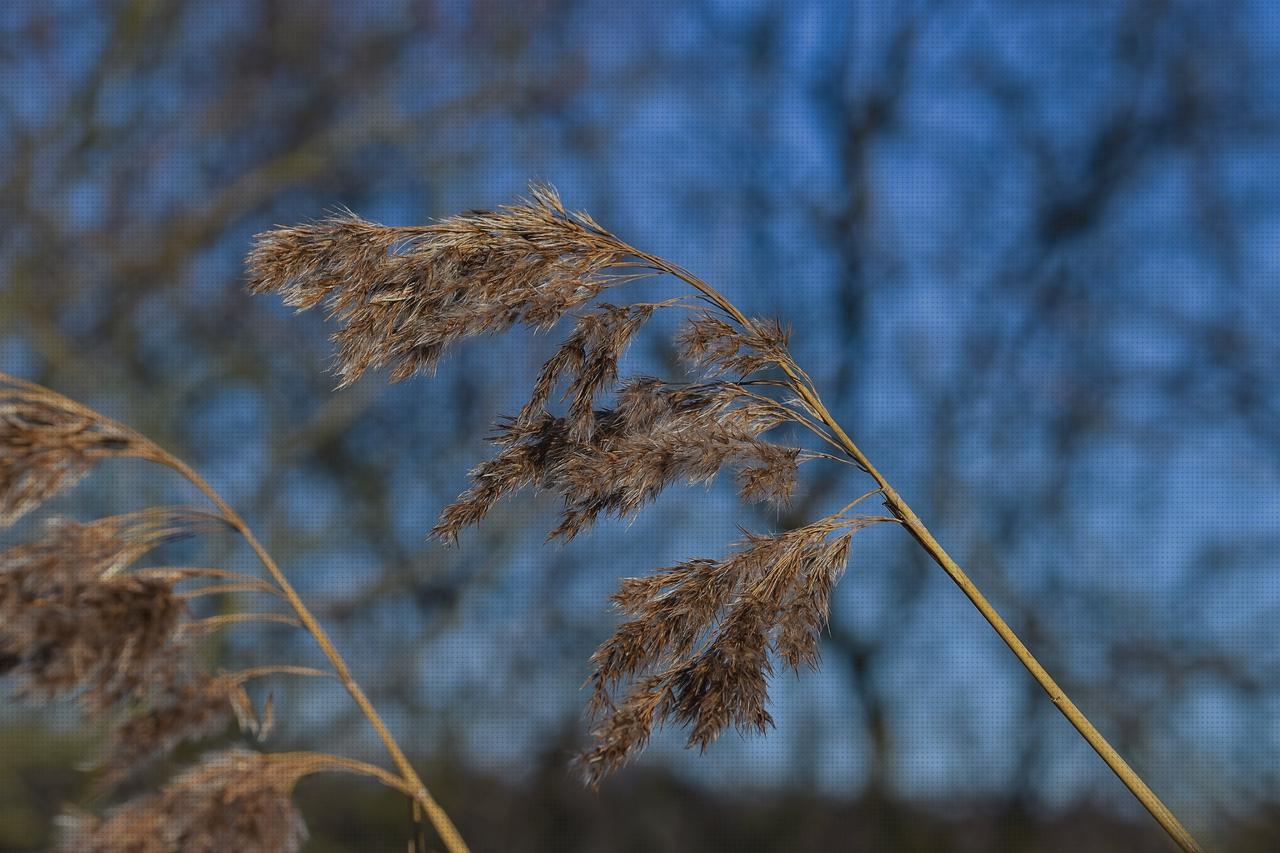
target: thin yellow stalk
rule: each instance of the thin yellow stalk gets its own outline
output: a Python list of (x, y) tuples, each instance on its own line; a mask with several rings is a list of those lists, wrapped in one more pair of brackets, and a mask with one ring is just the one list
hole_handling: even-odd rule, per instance
[(228, 625), (235, 624), (258, 622), (274, 622), (295, 627), (302, 627), (302, 623), (293, 617), (285, 614), (247, 612), (249, 613), (236, 613), (222, 614), (193, 621), (184, 626), (188, 629), (211, 631)]
[(262, 584), (273, 592), (279, 592), (274, 586), (254, 575), (229, 570), (200, 567), (150, 567), (130, 570), (132, 575), (172, 581), (178, 584), (193, 579), (211, 578), (229, 580), (249, 584), (253, 583)]
[[(911, 508), (845, 432), (820, 399), (810, 380), (792, 364), (779, 360), (778, 365), (789, 377), (789, 385), (832, 432), (840, 445), (876, 482), (887, 506), (931, 557), (947, 574), (977, 609), (1049, 696), (1052, 702), (1173, 840), (1186, 853), (1201, 853), (1202, 848), (1171, 811), (1093, 725), (1049, 674), (962, 569), (937, 541)], [(627, 246), (628, 251), (657, 270), (673, 275), (704, 295), (741, 325), (750, 329), (749, 320), (740, 310), (708, 284), (682, 268)]]
[(310, 667), (284, 664), (280, 665), (265, 665), (247, 668), (229, 674), (237, 684), (243, 684), (247, 681), (257, 678), (282, 674), (287, 674), (311, 677), (329, 678), (335, 675), (331, 672)]
[(260, 592), (278, 596), (280, 594), (278, 589), (264, 581), (247, 582), (215, 584), (175, 593), (176, 598), (188, 601), (211, 595), (242, 592)]
[(468, 847), (445, 811), (433, 798), (365, 693), (352, 676), (348, 666), (322, 627), (304, 603), (281, 570), (244, 521), (199, 474), (179, 458), (148, 442), (155, 461), (171, 468), (187, 479), (209, 499), (233, 528), (240, 534), (275, 581), (304, 628), (311, 634), (329, 661), (337, 676), (376, 732), (400, 773), (405, 787), (422, 806), (449, 853), (468, 853)]
[(325, 753), (295, 752), (291, 753), (268, 753), (270, 761), (292, 769), (299, 768), (307, 775), (318, 772), (345, 772), (373, 777), (388, 787), (401, 792), (416, 801), (417, 797), (414, 787), (404, 779), (378, 766), (354, 759)]

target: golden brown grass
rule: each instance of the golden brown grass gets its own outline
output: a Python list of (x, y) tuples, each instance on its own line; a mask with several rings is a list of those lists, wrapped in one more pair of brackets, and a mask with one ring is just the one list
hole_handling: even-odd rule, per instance
[[(613, 601), (628, 618), (593, 656), (591, 711), (599, 718), (594, 744), (578, 760), (588, 780), (595, 784), (642, 748), (656, 724), (669, 720), (690, 727), (689, 744), (704, 747), (728, 726), (761, 731), (768, 727), (767, 684), (775, 659), (795, 668), (814, 664), (832, 586), (844, 568), (853, 532), (881, 520), (899, 523), (962, 590), (1073, 725), (1184, 851), (1200, 850), (1192, 836), (1077, 708), (825, 407), (814, 383), (790, 355), (786, 330), (776, 321), (749, 318), (714, 288), (681, 267), (630, 246), (582, 212), (569, 212), (552, 189), (534, 186), (531, 198), (493, 212), (474, 212), (420, 227), (386, 228), (351, 215), (263, 233), (249, 257), (253, 292), (278, 292), (300, 311), (323, 304), (337, 322), (338, 374), (346, 385), (371, 368), (390, 366), (393, 381), (433, 369), (453, 343), (522, 324), (545, 330), (570, 315), (575, 328), (541, 371), (527, 405), (498, 425), (496, 456), (472, 471), (472, 487), (442, 513), (433, 535), (450, 542), (504, 497), (527, 487), (559, 495), (564, 511), (551, 537), (576, 537), (602, 516), (631, 517), (674, 482), (707, 482), (727, 467), (735, 471), (742, 498), (786, 503), (795, 487), (798, 464), (816, 460), (845, 462), (872, 478), (889, 517), (849, 516), (856, 501), (840, 513), (773, 535), (751, 534), (729, 558), (694, 560), (625, 582)], [(695, 384), (617, 375), (618, 358), (644, 322), (663, 308), (691, 311), (678, 342), (684, 361), (705, 375)], [(587, 302), (623, 284), (660, 275), (671, 275), (690, 289), (690, 297), (620, 306)], [(798, 425), (826, 445), (822, 451), (778, 445), (764, 435), (784, 423)], [(563, 386), (564, 414), (551, 412), (553, 392)]]
[[(111, 722), (111, 735), (97, 766), (96, 790), (107, 792), (183, 742), (223, 733), (234, 720), (243, 731), (264, 739), (275, 722), (271, 700), (256, 708), (244, 686), (249, 680), (288, 675), (336, 677), (350, 693), (388, 749), (398, 773), (347, 758), (317, 753), (260, 753), (238, 748), (207, 756), (157, 792), (129, 799), (101, 817), (81, 813), (66, 816), (57, 849), (106, 853), (201, 853), (298, 851), (307, 833), (290, 795), (297, 780), (317, 772), (342, 771), (370, 776), (406, 795), (429, 818), (450, 853), (467, 850), (456, 829), (425, 787), (314, 617), (242, 519), (190, 467), (137, 432), (48, 389), (0, 373), (0, 526), (6, 526), (90, 473), (99, 461), (110, 458), (135, 458), (163, 465), (183, 475), (213, 504), (213, 510), (161, 507), (86, 522), (51, 517), (35, 539), (0, 551), (0, 676), (14, 681), (28, 701), (73, 698), (89, 719)], [(210, 672), (201, 665), (196, 646), (203, 635), (227, 625), (260, 619), (304, 626), (328, 658), (330, 671), (286, 663), (269, 663), (234, 672)], [(234, 530), (250, 545), (266, 570), (266, 578), (210, 567), (141, 567), (138, 562), (162, 543), (214, 527)], [(268, 610), (198, 618), (191, 603), (205, 596), (236, 591), (271, 593), (267, 600), (286, 604), (291, 613)]]

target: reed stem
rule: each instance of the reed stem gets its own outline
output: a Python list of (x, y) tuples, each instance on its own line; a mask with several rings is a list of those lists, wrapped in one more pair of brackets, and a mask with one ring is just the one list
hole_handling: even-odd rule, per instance
[[(1200, 845), (1169, 809), (1096, 728), (1049, 674), (963, 570), (938, 542), (908, 504), (851, 439), (824, 405), (807, 377), (802, 378), (791, 364), (778, 360), (778, 365), (788, 377), (790, 386), (831, 431), (844, 451), (875, 480), (884, 496), (884, 503), (930, 556), (962, 591), (1048, 695), (1052, 702), (1173, 840), (1186, 853), (1203, 853)], [(655, 256), (626, 247), (637, 257), (658, 271), (673, 275), (699, 292), (745, 328), (750, 328), (750, 321), (738, 308), (708, 284), (684, 269)]]
[(374, 729), (400, 774), (406, 788), (421, 805), (449, 853), (469, 853), (469, 849), (447, 814), (431, 795), (367, 696), (351, 674), (349, 667), (323, 628), (302, 600), (287, 578), (241, 516), (221, 497), (203, 477), (178, 457), (138, 436), (148, 447), (153, 461), (165, 465), (184, 477), (209, 499), (230, 526), (243, 537), (274, 581), (302, 625), (314, 639), (331, 664), (336, 675)]

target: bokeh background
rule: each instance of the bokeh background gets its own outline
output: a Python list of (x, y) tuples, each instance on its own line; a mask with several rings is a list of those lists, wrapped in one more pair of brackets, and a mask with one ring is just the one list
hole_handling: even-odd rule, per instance
[[(515, 409), (558, 337), (517, 333), (464, 346), (437, 375), (392, 386), (376, 375), (335, 393), (324, 319), (245, 294), (243, 258), (256, 231), (346, 208), (397, 226), (508, 201), (541, 178), (631, 243), (691, 268), (753, 314), (778, 314), (795, 327), (795, 350), (838, 417), (1095, 722), (1190, 826), (1221, 851), (1280, 847), (1280, 75), (1280, 12), (1272, 1), (1116, 0), (1105, 2), (646, 2), (523, 0), (388, 2), (12, 2), (0, 10), (0, 369), (43, 383), (140, 428), (193, 463), (248, 518), (327, 623), (434, 790), (478, 851), (1167, 850), (1167, 842), (942, 573), (896, 528), (863, 533), (837, 593), (821, 671), (774, 682), (776, 730), (763, 739), (728, 735), (701, 757), (671, 731), (597, 795), (583, 790), (564, 765), (583, 740), (586, 658), (614, 623), (605, 598), (618, 579), (685, 558), (723, 554), (739, 524), (761, 531), (799, 522), (870, 488), (850, 469), (810, 470), (795, 510), (783, 515), (738, 505), (729, 487), (674, 489), (633, 525), (609, 524), (567, 546), (541, 544), (556, 507), (528, 494), (506, 502), (452, 551), (427, 542), (425, 532), (485, 454), (488, 424)], [(0, 851), (40, 850), (62, 805), (87, 802), (81, 764), (101, 736), (67, 712), (28, 707), (0, 692)], [(351, 780), (314, 780), (300, 789), (316, 851), (405, 849), (405, 802)], [(324, 748), (381, 761), (379, 748), (339, 687), (270, 683), (281, 720), (271, 748)], [(83, 518), (197, 496), (148, 467), (112, 462), (51, 509)], [(318, 659), (308, 637), (277, 627), (234, 630), (216, 649), (219, 664)], [(625, 372), (672, 371), (671, 343), (659, 328), (632, 347)], [(196, 546), (203, 559), (247, 569), (244, 549), (216, 539)]]

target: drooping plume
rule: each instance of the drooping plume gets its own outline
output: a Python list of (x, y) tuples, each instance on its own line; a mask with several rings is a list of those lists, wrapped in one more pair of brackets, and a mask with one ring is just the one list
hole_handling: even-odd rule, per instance
[(704, 311), (689, 320), (679, 334), (677, 342), (682, 357), (691, 364), (705, 369), (714, 375), (733, 374), (744, 377), (779, 363), (793, 364), (788, 349), (790, 334), (776, 319), (751, 319), (746, 326), (733, 323), (716, 312)]
[[(634, 249), (582, 214), (569, 214), (552, 191), (535, 187), (533, 200), (493, 213), (470, 214), (421, 228), (389, 229), (350, 218), (263, 234), (251, 259), (254, 291), (277, 291), (300, 310), (325, 302), (336, 319), (339, 371), (347, 383), (371, 366), (393, 364), (393, 380), (434, 365), (448, 345), (461, 338), (522, 323), (545, 329), (572, 311), (575, 326), (542, 367), (526, 405), (496, 426), (496, 455), (471, 470), (471, 486), (443, 511), (431, 535), (453, 543), (463, 529), (481, 521), (499, 500), (527, 488), (558, 496), (562, 515), (548, 537), (572, 539), (603, 517), (632, 518), (673, 484), (706, 484), (729, 469), (744, 501), (788, 505), (796, 489), (799, 464), (831, 455), (769, 441), (765, 434), (785, 424), (809, 431), (840, 452), (802, 370), (788, 353), (789, 333), (778, 321), (747, 318), (710, 286), (678, 267)], [(729, 725), (760, 731), (768, 725), (767, 684), (775, 657), (796, 668), (814, 663), (831, 586), (847, 556), (848, 536), (861, 522), (834, 516), (795, 531), (747, 539), (742, 551), (725, 561), (695, 560), (625, 584), (616, 601), (630, 617), (597, 653), (593, 707), (603, 717), (595, 747), (581, 762), (591, 782), (624, 763), (646, 741), (655, 722), (669, 719), (691, 726), (690, 743), (705, 746)], [(653, 275), (675, 275), (702, 301), (675, 341), (680, 360), (701, 381), (681, 382), (642, 376), (619, 378), (619, 358), (640, 329), (660, 307), (692, 308), (688, 299), (585, 306), (608, 286)]]
[(74, 694), (89, 712), (100, 712), (121, 701), (178, 677), (184, 658), (180, 649), (187, 608), (168, 580), (131, 575), (123, 570), (161, 542), (189, 532), (192, 523), (206, 523), (213, 519), (191, 511), (160, 508), (83, 523), (51, 518), (41, 538), (0, 552), (0, 675), (16, 676), (27, 694), (49, 697)]
[[(248, 679), (274, 675), (336, 676), (358, 700), (365, 701), (345, 664), (283, 574), (240, 517), (194, 470), (138, 433), (48, 389), (0, 373), (0, 524), (8, 524), (88, 473), (103, 458), (126, 455), (162, 465), (183, 476), (210, 500), (215, 511), (157, 507), (85, 523), (52, 517), (33, 540), (0, 550), (0, 676), (17, 680), (20, 695), (41, 700), (73, 697), (90, 720), (120, 711), (94, 785), (99, 796), (181, 743), (221, 732), (234, 718), (242, 729), (264, 738), (275, 722), (270, 693), (259, 714), (243, 686)], [(157, 794), (136, 798), (100, 818), (84, 814), (68, 816), (58, 849), (110, 853), (184, 853), (188, 851), (297, 851), (306, 833), (291, 800), (292, 785), (303, 775), (328, 770), (370, 775), (422, 806), (449, 850), (461, 853), (467, 848), (446, 814), (436, 805), (406, 761), (396, 774), (363, 762), (314, 753), (264, 755), (234, 750), (208, 758)], [(195, 639), (227, 625), (263, 620), (305, 626), (334, 666), (328, 671), (292, 664), (269, 664), (217, 675), (206, 672), (194, 650)], [(137, 565), (155, 547), (206, 528), (232, 529), (251, 546), (269, 578), (217, 567)], [(277, 612), (242, 610), (192, 620), (188, 602), (229, 592), (266, 594), (288, 602), (298, 618)], [(395, 756), (400, 749), (371, 708), (361, 707)], [(192, 581), (199, 585), (178, 591), (174, 587)]]
[(617, 408), (594, 411), (591, 431), (584, 441), (572, 420), (543, 413), (536, 417), (516, 418), (501, 424), (494, 441), (502, 450), (470, 473), (474, 485), (444, 511), (432, 534), (451, 542), (462, 529), (480, 520), (499, 499), (529, 485), (560, 495), (564, 505), (561, 522), (550, 535), (571, 539), (603, 515), (624, 518), (633, 515), (675, 482), (708, 483), (727, 465), (738, 466), (740, 490), (745, 498), (786, 504), (794, 489), (797, 464), (808, 457), (802, 451), (765, 442), (759, 435), (787, 420), (790, 414), (780, 405), (757, 397), (735, 382), (673, 387), (647, 376), (629, 379), (617, 392)]
[[(827, 621), (830, 590), (844, 569), (853, 532), (873, 522), (865, 518), (834, 516), (775, 536), (749, 535), (737, 551), (724, 561), (690, 560), (647, 577), (625, 579), (612, 600), (628, 618), (593, 656), (591, 712), (601, 722), (594, 732), (595, 745), (577, 759), (587, 781), (594, 785), (633, 757), (647, 742), (655, 726), (669, 720), (689, 728), (689, 745), (705, 748), (727, 727), (764, 732), (773, 722), (766, 707), (772, 654), (794, 669), (816, 665), (818, 636)], [(620, 701), (614, 693), (623, 684), (627, 689)]]
[(57, 851), (85, 853), (295, 853), (308, 836), (304, 823), (291, 798), (298, 779), (318, 769), (312, 761), (301, 761), (291, 755), (258, 754), (239, 748), (209, 755), (157, 793), (144, 795), (113, 809), (104, 819), (82, 814), (64, 817)]
[(136, 452), (131, 434), (78, 407), (56, 394), (0, 374), (0, 529), (6, 527), (59, 492), (76, 484), (100, 461), (106, 458), (131, 455)]
[(265, 727), (242, 684), (242, 679), (233, 673), (197, 673), (174, 683), (162, 685), (151, 699), (150, 708), (133, 713), (113, 729), (100, 765), (104, 772), (98, 787), (104, 791), (143, 769), (156, 758), (171, 751), (181, 743), (221, 734), (235, 721), (243, 731), (265, 735)]
[(398, 228), (377, 225), (351, 215), (260, 234), (248, 258), (252, 292), (280, 292), (287, 303), (305, 311), (323, 302), (341, 327), (333, 336), (338, 348), (338, 371), (345, 386), (368, 369), (391, 364), (393, 381), (433, 368), (453, 342), (479, 333), (504, 331), (519, 322), (545, 330), (566, 313), (617, 283), (650, 274), (636, 269), (610, 273), (625, 262), (632, 252), (585, 214), (567, 211), (552, 188), (534, 186), (529, 200), (497, 210), (460, 215), (430, 225)]

